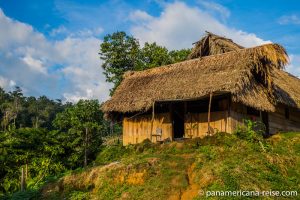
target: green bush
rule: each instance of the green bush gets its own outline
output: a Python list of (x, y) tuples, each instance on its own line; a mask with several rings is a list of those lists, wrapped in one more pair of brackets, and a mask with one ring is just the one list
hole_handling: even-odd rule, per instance
[(91, 198), (89, 198), (89, 194), (88, 192), (78, 191), (74, 190), (76, 191), (72, 191), (68, 196), (68, 199), (73, 200), (87, 200)]
[(253, 121), (248, 119), (244, 119), (243, 122), (244, 122), (243, 125), (237, 127), (237, 128), (234, 133), (238, 138), (246, 140), (250, 142), (255, 142), (262, 141), (264, 136), (266, 132), (266, 128), (264, 124), (262, 122), (258, 121)]
[(20, 191), (15, 193), (14, 192), (10, 199), (15, 200), (34, 200), (39, 199), (39, 192), (36, 190), (28, 190), (24, 191)]
[(118, 160), (127, 152), (127, 148), (122, 146), (120, 143), (119, 145), (105, 146), (97, 156), (95, 162), (98, 165), (107, 164), (111, 162), (117, 161)]

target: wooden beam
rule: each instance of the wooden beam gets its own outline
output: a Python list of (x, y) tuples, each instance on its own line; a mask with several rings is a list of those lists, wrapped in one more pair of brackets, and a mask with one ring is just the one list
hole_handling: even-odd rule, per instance
[(151, 124), (150, 135), (151, 133), (150, 139), (152, 143), (153, 128), (153, 124), (155, 115), (155, 102), (154, 100), (152, 107), (152, 115)]
[(169, 106), (169, 113), (171, 124), (171, 141), (175, 140), (174, 139), (174, 129), (173, 116), (174, 118), (173, 113), (173, 106), (171, 101), (168, 106)]
[(211, 121), (210, 117), (211, 119), (210, 113), (211, 115), (211, 105), (213, 93), (211, 91), (209, 99), (208, 115), (208, 134), (211, 135), (212, 133), (210, 125), (210, 119)]
[(229, 128), (228, 126), (231, 126), (230, 121), (230, 116), (231, 112), (230, 114), (231, 108), (231, 95), (229, 95), (227, 99), (227, 110), (226, 123), (225, 132), (228, 132)]

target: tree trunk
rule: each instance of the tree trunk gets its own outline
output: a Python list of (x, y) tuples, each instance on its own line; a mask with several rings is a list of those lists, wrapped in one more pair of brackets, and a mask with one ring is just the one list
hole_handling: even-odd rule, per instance
[(38, 127), (38, 122), (39, 118), (37, 117), (36, 116), (35, 126), (36, 130)]
[(88, 129), (86, 126), (85, 131), (85, 148), (84, 152), (85, 150), (84, 155), (84, 167), (88, 166), (87, 165), (87, 151), (88, 137)]
[(28, 178), (28, 161), (26, 159), (26, 163), (25, 174), (25, 180), (29, 179)]
[(21, 191), (24, 191), (25, 187), (25, 180), (24, 173), (24, 169), (22, 166), (21, 171)]

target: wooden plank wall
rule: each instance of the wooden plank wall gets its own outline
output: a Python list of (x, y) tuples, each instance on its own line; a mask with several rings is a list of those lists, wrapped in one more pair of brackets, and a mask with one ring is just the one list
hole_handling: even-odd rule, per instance
[[(248, 118), (246, 106), (238, 103), (232, 103), (230, 110), (230, 112), (226, 111), (211, 112), (211, 126), (218, 131), (223, 132), (233, 133), (238, 126), (242, 125), (244, 119)], [(131, 144), (135, 144), (151, 138), (151, 115), (142, 115), (132, 118), (124, 118), (123, 123), (123, 145)], [(272, 134), (283, 131), (300, 131), (300, 112), (290, 108), (290, 119), (285, 119), (285, 107), (280, 105), (275, 113), (268, 113), (269, 117), (269, 123), (270, 133)], [(203, 137), (206, 135), (208, 127), (207, 126), (207, 121), (208, 113), (189, 113), (185, 115), (184, 130), (184, 137), (188, 138)], [(155, 135), (157, 127), (162, 129), (162, 140), (169, 138), (172, 140), (173, 138), (172, 121), (170, 113), (162, 113), (160, 114), (155, 114), (155, 118), (153, 124), (152, 133)], [(152, 137), (152, 142), (156, 142), (156, 137)]]
[[(142, 142), (146, 139), (150, 139), (151, 137), (151, 120), (152, 116), (150, 115), (143, 115), (132, 118), (124, 118), (123, 123), (123, 145), (134, 144)], [(161, 128), (162, 130), (162, 138), (160, 139), (165, 139), (169, 138), (172, 139), (172, 126), (171, 117), (169, 113), (162, 113), (160, 114), (155, 114), (155, 119), (154, 117), (152, 132), (155, 133), (157, 128)], [(156, 143), (156, 137), (152, 137), (152, 141)]]
[[(186, 114), (184, 127), (185, 129), (185, 133), (184, 137), (188, 138), (203, 137), (205, 136), (208, 130), (208, 123), (207, 125), (208, 117), (208, 113), (188, 113), (190, 114)], [(218, 112), (211, 112), (211, 119), (210, 126), (214, 128), (216, 130), (220, 132), (228, 132), (230, 124), (229, 125), (228, 116), (228, 112), (226, 111), (220, 111)]]
[(231, 110), (230, 114), (229, 123), (230, 124), (229, 131), (227, 132), (232, 133), (238, 128), (238, 127), (243, 125), (243, 120), (249, 117), (245, 114), (241, 113)]
[[(300, 131), (300, 112), (296, 110), (293, 108), (289, 108), (289, 119), (286, 119), (285, 114), (285, 106), (281, 105), (277, 106), (277, 107), (275, 112), (270, 112), (268, 113), (269, 123), (269, 132), (270, 134), (274, 134), (279, 132), (294, 131)], [(231, 124), (231, 130), (229, 130), (229, 132), (233, 132), (238, 126), (243, 124), (243, 119), (251, 118), (247, 113), (247, 108), (245, 105), (238, 103), (234, 103), (233, 101), (231, 109), (230, 114), (229, 124)]]
[(285, 114), (285, 108), (283, 105), (279, 105), (281, 106), (278, 106), (276, 111), (277, 112), (269, 113), (269, 126), (270, 134), (274, 134), (279, 132), (294, 131), (300, 131), (300, 112), (292, 108), (289, 108), (289, 119), (286, 119)]

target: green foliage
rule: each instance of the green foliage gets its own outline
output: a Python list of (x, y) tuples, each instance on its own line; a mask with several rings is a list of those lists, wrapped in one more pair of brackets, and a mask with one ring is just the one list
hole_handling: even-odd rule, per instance
[(125, 32), (117, 32), (115, 33), (106, 35), (103, 40), (101, 44), (100, 58), (104, 61), (102, 65), (104, 72), (107, 81), (113, 83), (115, 88), (119, 85), (122, 78), (123, 73), (129, 70), (134, 70), (136, 65), (138, 65), (139, 60), (138, 60), (140, 48), (138, 40), (131, 36), (127, 36)]
[(100, 152), (97, 156), (95, 162), (95, 163), (99, 165), (100, 164), (107, 164), (112, 162), (117, 161), (125, 155), (128, 151), (128, 149), (123, 146), (121, 145), (123, 144), (119, 144), (119, 145), (108, 146), (104, 148)]
[(171, 63), (175, 63), (180, 62), (186, 60), (191, 52), (191, 49), (182, 49), (180, 50), (173, 50), (169, 52), (169, 56), (171, 57)]
[(169, 55), (167, 48), (160, 46), (155, 43), (147, 43), (147, 41), (142, 49), (140, 49), (140, 57), (141, 61), (140, 62), (140, 66), (137, 66), (136, 70), (142, 70), (151, 68), (159, 66), (166, 65), (172, 63), (171, 57)]
[(182, 61), (187, 59), (188, 56), (191, 51), (190, 49), (168, 51), (168, 49), (155, 43), (148, 43), (146, 42), (142, 48), (137, 39), (132, 36), (128, 36), (125, 32), (114, 32), (116, 33), (105, 35), (103, 42), (100, 46), (100, 58), (104, 61), (102, 65), (107, 82), (110, 82), (114, 84), (111, 95), (122, 80), (122, 77), (125, 72), (130, 70), (133, 71), (138, 71), (160, 66)]
[(243, 125), (238, 127), (236, 131), (235, 129), (235, 133), (239, 138), (247, 140), (251, 142), (257, 141), (261, 141), (266, 132), (266, 130), (265, 126), (262, 122), (258, 121), (254, 121), (247, 119), (245, 119)]
[(27, 190), (25, 191), (20, 191), (13, 194), (10, 199), (15, 200), (35, 200), (39, 199), (39, 194), (38, 190)]
[[(99, 164), (106, 164), (117, 160), (121, 162), (102, 166), (96, 166), (91, 169), (77, 174), (73, 179), (78, 178), (78, 182), (85, 182), (78, 188), (77, 183), (63, 185), (69, 190), (61, 191), (61, 194), (81, 191), (99, 199), (169, 199), (171, 196), (180, 200), (182, 194), (187, 193), (196, 194), (200, 189), (204, 191), (236, 191), (240, 190), (247, 191), (267, 191), (271, 190), (286, 191), (299, 191), (300, 170), (300, 153), (299, 148), (300, 138), (299, 133), (289, 133), (277, 135), (267, 139), (260, 137), (261, 141), (265, 146), (269, 146), (268, 151), (256, 151), (256, 147), (260, 148), (259, 143), (254, 139), (249, 140), (232, 134), (218, 133), (220, 134), (190, 140), (182, 142), (174, 142), (167, 144), (153, 144), (145, 142), (141, 144), (127, 146), (125, 147), (115, 145), (102, 147), (102, 151), (98, 156), (103, 159)], [(134, 184), (128, 181), (135, 181), (139, 179), (138, 173), (146, 173), (141, 177), (142, 182)], [(242, 197), (220, 197), (220, 199), (242, 199)], [(94, 186), (92, 190), (86, 190), (86, 184)], [(199, 196), (194, 199), (206, 199), (206, 196)], [(98, 177), (93, 179), (86, 179), (91, 176)]]
[(60, 100), (53, 101), (44, 96), (38, 98), (32, 97), (24, 97), (21, 88), (17, 87), (14, 91), (7, 93), (0, 87), (0, 109), (1, 129), (4, 131), (22, 127), (46, 128), (49, 130), (53, 130), (52, 122), (58, 112), (60, 112), (71, 104), (62, 104)]
[(89, 199), (89, 194), (88, 192), (78, 191), (74, 190), (76, 191), (72, 191), (68, 196), (68, 199), (71, 200), (89, 200), (90, 198)]
[(63, 112), (58, 114), (54, 121), (54, 126), (58, 128), (68, 136), (65, 139), (64, 145), (68, 148), (69, 152), (67, 160), (70, 162), (70, 166), (77, 166), (83, 163), (86, 165), (89, 158), (94, 158), (96, 151), (97, 153), (102, 142), (101, 137), (106, 129), (102, 130), (105, 125), (103, 119), (103, 115), (99, 108), (101, 108), (97, 100), (80, 100), (77, 104), (73, 106), (68, 108)]
[[(64, 172), (71, 169), (75, 169), (83, 165), (85, 159), (88, 162), (95, 159), (102, 143), (102, 137), (109, 134), (109, 123), (103, 119), (103, 114), (100, 110), (100, 105), (97, 100), (82, 100), (75, 104), (68, 103), (64, 104), (59, 100), (53, 101), (44, 96), (38, 98), (32, 97), (24, 97), (21, 90), (18, 86), (14, 91), (7, 93), (0, 87), (0, 118), (1, 122), (0, 139), (0, 195), (11, 196), (11, 194), (20, 190), (20, 183), (21, 169), (24, 168), (26, 179), (26, 191), (13, 194), (15, 199), (28, 198), (51, 177), (57, 177)], [(116, 134), (120, 131), (119, 127), (114, 127)]]
[(7, 155), (2, 158), (1, 167), (1, 176), (3, 181), (0, 182), (0, 190), (6, 192), (15, 191), (19, 190), (21, 166), (25, 169), (27, 164), (28, 170), (28, 180), (27, 187), (33, 187), (42, 178), (52, 174), (58, 174), (66, 169), (59, 158), (65, 153), (64, 149), (61, 145), (61, 141), (54, 137), (52, 137), (53, 133), (44, 129), (26, 128), (21, 128), (12, 131), (0, 132), (0, 136), (2, 140), (1, 144), (1, 148), (4, 149)]

